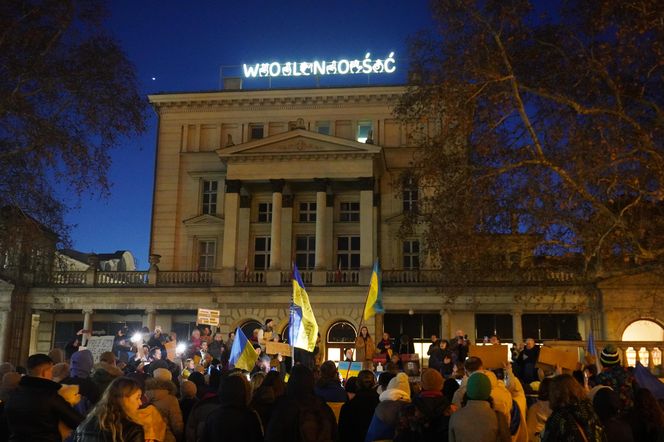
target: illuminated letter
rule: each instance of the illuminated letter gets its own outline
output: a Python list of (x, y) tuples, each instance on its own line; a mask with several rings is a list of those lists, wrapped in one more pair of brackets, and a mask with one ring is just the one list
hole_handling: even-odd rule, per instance
[(249, 66), (245, 64), (243, 64), (243, 69), (245, 78), (255, 78), (258, 74), (259, 68), (259, 64), (255, 64), (254, 66)]
[(394, 52), (391, 52), (386, 60), (385, 59), (384, 66), (384, 71), (387, 73), (391, 73), (395, 72), (396, 69), (395, 64)]
[(366, 53), (364, 60), (362, 61), (363, 73), (368, 74), (372, 72), (370, 53)]
[(277, 62), (271, 62), (269, 66), (269, 72), (270, 76), (275, 77), (279, 76), (281, 71), (281, 67), (279, 63)]
[(317, 61), (313, 61), (313, 74), (316, 75), (325, 75), (325, 61), (321, 62)]
[[(282, 70), (282, 75), (285, 76), (291, 76), (292, 74), (291, 62), (286, 62)], [(292, 63), (294, 68), (295, 63)]]
[(378, 73), (382, 72), (383, 70), (383, 63), (381, 59), (376, 59), (373, 65), (373, 72)]
[(301, 72), (302, 67), (302, 63), (298, 63), (294, 62), (293, 65), (293, 76), (294, 76), (298, 77), (302, 75)]
[(326, 67), (326, 73), (329, 74), (333, 75), (337, 73), (337, 64), (336, 60), (332, 60), (334, 61), (329, 62)]
[(342, 59), (338, 61), (338, 73), (343, 75), (348, 74), (350, 67), (349, 61), (345, 59)]
[(265, 77), (269, 75), (269, 65), (266, 63), (262, 63), (260, 67), (259, 74), (260, 77)]
[(307, 62), (303, 62), (301, 63), (300, 64), (300, 71), (303, 76), (310, 76), (311, 64)]
[(352, 60), (350, 63), (350, 73), (353, 74), (361, 73), (362, 70), (360, 64), (361, 63), (360, 60), (355, 59), (357, 60)]

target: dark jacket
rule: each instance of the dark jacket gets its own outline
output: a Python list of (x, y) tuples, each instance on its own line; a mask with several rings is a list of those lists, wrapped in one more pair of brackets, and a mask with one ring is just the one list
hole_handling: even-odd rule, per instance
[(344, 403), (348, 400), (348, 396), (344, 388), (341, 386), (339, 382), (335, 380), (321, 382), (315, 386), (315, 394), (326, 402), (340, 402)]
[(257, 413), (245, 406), (229, 405), (222, 405), (210, 413), (207, 417), (203, 434), (202, 441), (207, 442), (263, 442), (263, 436), (261, 423)]
[(603, 428), (589, 401), (582, 401), (573, 406), (569, 406), (554, 410), (548, 419), (541, 437), (541, 442), (573, 442), (594, 441), (603, 440)]
[(363, 442), (373, 416), (375, 409), (379, 402), (379, 397), (376, 391), (372, 390), (359, 390), (353, 398), (342, 406), (339, 418), (339, 440), (346, 442)]
[(451, 403), (439, 392), (434, 393), (430, 392), (424, 392), (414, 399), (412, 403), (402, 408), (399, 425), (394, 440), (397, 442), (408, 442), (412, 441), (425, 442), (446, 442), (448, 438), (450, 416), (445, 413)]
[(280, 398), (277, 402), (265, 435), (265, 442), (329, 442), (337, 440), (337, 428), (336, 419), (332, 410), (322, 399), (313, 395), (299, 398), (287, 395)]
[(186, 442), (197, 442), (201, 441), (204, 433), (204, 429), (207, 417), (214, 411), (220, 407), (219, 399), (216, 395), (198, 401), (193, 407), (187, 419), (185, 430), (185, 438)]
[(250, 406), (258, 413), (264, 430), (268, 425), (274, 410), (274, 406), (277, 399), (273, 388), (270, 386), (261, 385), (255, 392), (253, 395)]
[[(73, 438), (74, 442), (113, 442), (115, 441), (109, 431), (103, 430), (99, 427), (99, 422), (97, 416), (92, 416), (77, 428)], [(122, 423), (122, 440), (125, 442), (142, 442), (145, 440), (142, 425), (123, 418)]]
[(10, 441), (26, 441), (35, 442), (44, 441), (61, 442), (61, 436), (58, 429), (58, 422), (61, 421), (70, 428), (75, 429), (84, 418), (73, 409), (69, 405), (58, 393), (61, 385), (50, 380), (25, 375), (21, 380), (17, 389), (11, 395), (5, 407), (5, 411), (11, 434)]

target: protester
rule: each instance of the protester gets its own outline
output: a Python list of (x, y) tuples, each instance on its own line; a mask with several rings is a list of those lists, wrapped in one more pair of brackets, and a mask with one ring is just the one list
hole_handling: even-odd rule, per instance
[(363, 442), (377, 405), (379, 404), (379, 396), (375, 389), (375, 378), (373, 372), (368, 370), (362, 370), (358, 375), (356, 383), (356, 391), (354, 397), (347, 402), (341, 407), (339, 419), (339, 440), (346, 442)]
[(655, 441), (659, 442), (664, 441), (664, 412), (650, 390), (643, 388), (639, 388), (636, 392), (634, 399), (634, 406), (627, 416), (631, 425), (633, 437), (635, 441)]
[(402, 407), (411, 402), (410, 393), (410, 386), (408, 380), (408, 376), (404, 373), (398, 373), (389, 383), (386, 390), (381, 393), (379, 397), (380, 402), (376, 408), (365, 439), (367, 442), (386, 439), (393, 439), (396, 428), (399, 414)]
[(229, 442), (263, 442), (263, 436), (262, 427), (257, 413), (248, 407), (250, 396), (250, 385), (243, 375), (230, 375), (222, 379), (219, 391), (219, 400), (220, 406), (209, 414), (206, 420), (201, 441), (206, 442), (220, 441)]
[(464, 362), (468, 356), (469, 346), (468, 336), (464, 334), (463, 330), (457, 330), (454, 337), (451, 341), (450, 345), (450, 349), (453, 355), (453, 363)]
[(211, 355), (215, 358), (221, 361), (223, 358), (223, 353), (225, 353), (226, 348), (223, 342), (223, 336), (220, 332), (215, 333), (212, 341), (209, 346), (208, 350)]
[(387, 360), (390, 360), (394, 352), (393, 348), (393, 344), (391, 339), (389, 333), (385, 332), (383, 334), (382, 340), (378, 343), (377, 348), (382, 355), (386, 356)]
[(451, 415), (449, 426), (449, 442), (492, 442), (496, 441), (505, 442), (511, 442), (508, 422), (502, 413), (492, 409), (491, 388), (491, 382), (487, 376), (479, 371), (469, 377), (466, 386), (464, 398), (461, 409)]
[(598, 384), (605, 385), (610, 387), (619, 394), (621, 403), (621, 413), (628, 413), (634, 404), (634, 394), (638, 387), (634, 375), (628, 369), (620, 364), (620, 356), (617, 349), (613, 344), (608, 344), (602, 351), (600, 355), (600, 359), (603, 369), (597, 376), (597, 380)]
[(176, 395), (176, 389), (175, 385), (172, 381), (172, 375), (167, 369), (159, 368), (153, 371), (153, 378), (147, 378), (145, 385), (146, 395), (150, 404), (155, 406), (163, 418), (167, 425), (165, 442), (174, 442), (182, 437), (184, 429), (183, 419), (179, 404)]
[(432, 334), (430, 340), (431, 338), (431, 342), (429, 346), (427, 351), (427, 355), (431, 355), (433, 350), (436, 346), (438, 340), (438, 336), (436, 334)]
[(399, 339), (399, 345), (396, 352), (399, 354), (414, 354), (415, 350), (413, 340), (406, 334), (402, 334)]
[(539, 442), (541, 434), (544, 429), (545, 424), (552, 412), (549, 403), (549, 389), (551, 378), (544, 378), (539, 384), (537, 401), (528, 409), (526, 419), (528, 430), (528, 442)]
[(36, 354), (29, 357), (27, 363), (28, 375), (22, 377), (17, 388), (9, 397), (5, 406), (4, 412), (8, 422), (12, 441), (60, 441), (61, 438), (57, 423), (62, 422), (70, 429), (75, 429), (84, 419), (57, 393), (61, 386), (52, 380), (53, 361), (46, 354)]
[(546, 423), (541, 438), (542, 442), (553, 442), (571, 440), (601, 441), (603, 437), (603, 431), (602, 426), (591, 404), (588, 400), (582, 386), (569, 374), (564, 374), (553, 377), (549, 389), (549, 400), (552, 413)]
[[(605, 386), (595, 386), (588, 395), (588, 396), (599, 419), (604, 429), (606, 438), (606, 442), (635, 442), (632, 433), (632, 428), (627, 420), (622, 417), (619, 413), (621, 407), (619, 395), (609, 387)], [(657, 440), (656, 438), (652, 439), (643, 438), (637, 440)]]
[(356, 360), (362, 362), (364, 367), (372, 362), (373, 356), (376, 350), (374, 342), (370, 335), (367, 326), (362, 326), (360, 332), (355, 341), (356, 356)]
[(267, 428), (273, 413), (276, 401), (286, 392), (286, 386), (279, 372), (271, 371), (265, 377), (261, 385), (253, 391), (252, 399), (250, 405), (259, 415), (263, 428)]
[(314, 394), (314, 376), (310, 369), (302, 365), (297, 365), (292, 368), (285, 395), (277, 401), (265, 435), (265, 442), (329, 442), (337, 440), (337, 426), (334, 414), (330, 408), (325, 402)]
[(527, 384), (539, 380), (537, 372), (537, 367), (536, 365), (539, 357), (540, 347), (535, 342), (534, 338), (527, 338), (523, 349), (519, 354), (516, 361), (518, 369), (517, 374), (521, 381)]
[(94, 365), (93, 371), (91, 379), (96, 385), (99, 392), (103, 393), (113, 380), (118, 377), (123, 376), (123, 372), (116, 366), (116, 356), (111, 352), (103, 352), (100, 356), (100, 362)]
[(201, 373), (193, 373), (188, 380), (194, 383), (197, 387), (197, 391), (196, 395), (199, 400), (191, 410), (187, 420), (185, 432), (185, 438), (187, 442), (195, 442), (199, 441), (203, 434), (206, 420), (209, 414), (220, 406), (217, 390), (208, 392), (204, 377)]
[(182, 415), (183, 423), (186, 426), (189, 415), (192, 409), (198, 401), (198, 399), (196, 396), (196, 386), (192, 381), (184, 380), (181, 385), (180, 391), (181, 393), (181, 397), (179, 401), (180, 410)]
[(483, 364), (480, 358), (471, 356), (465, 360), (464, 364), (464, 368), (466, 375), (462, 380), (461, 384), (457, 390), (454, 394), (453, 399), (453, 403), (457, 409), (461, 408), (464, 395), (466, 392), (466, 385), (470, 377), (474, 373), (483, 370)]
[(345, 403), (347, 399), (347, 395), (344, 389), (340, 384), (339, 375), (336, 365), (333, 361), (325, 361), (320, 368), (320, 377), (315, 386), (315, 394), (328, 403)]

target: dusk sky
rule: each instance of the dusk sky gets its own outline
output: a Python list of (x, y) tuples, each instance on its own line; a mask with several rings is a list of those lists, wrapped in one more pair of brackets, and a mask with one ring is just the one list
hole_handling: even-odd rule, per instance
[[(342, 58), (361, 59), (369, 51), (374, 58), (385, 58), (393, 50), (397, 59), (397, 71), (392, 75), (371, 76), (371, 84), (404, 83), (407, 69), (407, 37), (433, 25), (426, 0), (338, 1), (255, 1), (239, 2), (202, 0), (197, 2), (169, 1), (115, 1), (109, 2), (111, 15), (106, 26), (121, 43), (136, 67), (141, 88), (145, 95), (160, 92), (219, 90), (220, 66), (236, 66), (223, 71), (238, 74), (242, 63), (330, 60)], [(113, 154), (113, 167), (108, 171), (112, 186), (110, 198), (83, 197), (78, 208), (71, 211), (67, 218), (68, 223), (75, 225), (71, 233), (74, 248), (81, 251), (99, 253), (127, 249), (137, 257), (139, 269), (147, 269), (156, 137), (156, 114), (149, 110), (148, 129), (143, 136), (125, 141)], [(357, 85), (367, 83), (367, 76), (359, 75), (353, 77), (340, 77), (335, 84)], [(312, 82), (298, 83), (297, 79), (291, 78), (273, 83), (281, 87), (312, 87)], [(245, 83), (245, 88), (267, 87), (266, 83)]]

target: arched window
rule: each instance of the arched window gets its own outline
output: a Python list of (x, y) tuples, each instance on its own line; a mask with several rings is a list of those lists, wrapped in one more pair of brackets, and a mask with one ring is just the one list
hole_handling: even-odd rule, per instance
[(247, 339), (251, 340), (253, 333), (255, 329), (261, 329), (262, 325), (259, 321), (255, 320), (249, 320), (245, 322), (240, 326), (240, 327), (243, 332), (247, 338)]
[(346, 321), (340, 321), (331, 325), (327, 333), (326, 338), (327, 360), (339, 361), (343, 359), (343, 355), (346, 348), (354, 348), (355, 339), (357, 335), (357, 331), (353, 325)]

